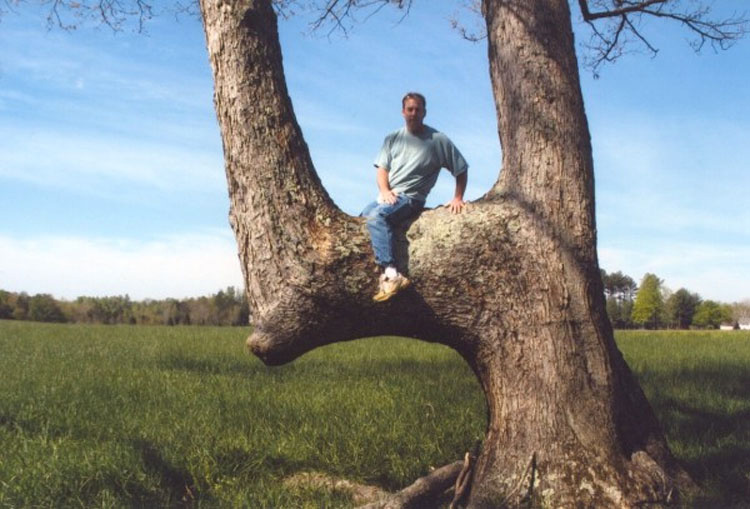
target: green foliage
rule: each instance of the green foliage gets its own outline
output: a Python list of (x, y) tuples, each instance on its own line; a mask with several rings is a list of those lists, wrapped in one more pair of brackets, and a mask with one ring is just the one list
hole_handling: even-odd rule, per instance
[(662, 281), (654, 274), (647, 273), (643, 277), (632, 308), (631, 318), (633, 322), (647, 328), (651, 329), (658, 328), (663, 322), (664, 310), (664, 303), (662, 295)]
[(13, 315), (12, 294), (9, 292), (0, 289), (0, 319), (12, 319)]
[(607, 272), (602, 269), (601, 272), (605, 295), (608, 297), (614, 297), (620, 300), (633, 300), (638, 287), (634, 280), (629, 276), (624, 274), (620, 271), (608, 274)]
[(711, 300), (707, 300), (700, 303), (693, 318), (693, 325), (700, 328), (717, 329), (723, 323), (732, 323), (732, 309), (729, 305), (721, 304)]
[(13, 296), (13, 314), (12, 318), (18, 320), (27, 320), (29, 316), (29, 311), (30, 297), (24, 292), (22, 292)]
[(29, 299), (28, 318), (33, 321), (46, 322), (65, 322), (66, 318), (63, 312), (60, 308), (58, 304), (52, 296), (47, 294), (37, 294)]
[(13, 293), (0, 290), (0, 319), (11, 319), (50, 322), (63, 322), (108, 324), (171, 325), (247, 325), (249, 321), (249, 306), (243, 292), (231, 286), (210, 297), (182, 299), (148, 300), (134, 303), (128, 295), (108, 297), (79, 297), (72, 302), (55, 300), (50, 294), (40, 294), (30, 297), (25, 293)]
[(631, 315), (633, 304), (633, 299), (637, 290), (637, 286), (634, 280), (620, 271), (609, 274), (601, 268), (601, 275), (606, 301), (606, 308), (608, 316), (614, 328), (628, 328), (632, 327)]
[(631, 315), (633, 306), (633, 300), (620, 300), (616, 297), (609, 296), (606, 300), (606, 309), (612, 326), (617, 329), (624, 329), (632, 327)]
[(690, 292), (684, 288), (680, 288), (667, 299), (666, 306), (666, 313), (671, 327), (682, 329), (688, 329), (693, 321), (693, 317), (699, 304), (701, 303), (701, 299), (698, 294)]

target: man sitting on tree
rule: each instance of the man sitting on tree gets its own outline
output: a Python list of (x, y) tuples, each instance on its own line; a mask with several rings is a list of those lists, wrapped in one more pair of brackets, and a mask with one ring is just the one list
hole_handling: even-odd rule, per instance
[(372, 298), (377, 302), (387, 301), (410, 284), (408, 278), (399, 273), (394, 255), (393, 229), (420, 213), (428, 194), (436, 182), (441, 168), (447, 168), (457, 180), (453, 199), (447, 205), (453, 213), (459, 213), (465, 205), (463, 198), (467, 183), (468, 165), (459, 151), (446, 135), (422, 123), (426, 113), (426, 99), (421, 93), (409, 92), (402, 98), (402, 113), (406, 125), (386, 137), (374, 164), (376, 168), (376, 180), (379, 192), (377, 200), (368, 205), (360, 215), (366, 217), (376, 261), (385, 271), (380, 277), (379, 292)]

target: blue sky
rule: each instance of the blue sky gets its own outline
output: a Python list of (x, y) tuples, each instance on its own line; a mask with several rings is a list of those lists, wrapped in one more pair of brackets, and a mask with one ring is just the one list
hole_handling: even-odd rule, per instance
[[(72, 299), (81, 295), (130, 295), (132, 299), (199, 296), (243, 283), (227, 216), (228, 206), (220, 138), (212, 104), (212, 80), (199, 20), (163, 14), (147, 24), (147, 35), (86, 26), (72, 32), (46, 29), (44, 13), (23, 5), (0, 20), (0, 246), (0, 288)], [(672, 291), (684, 287), (707, 298), (729, 302), (750, 299), (750, 40), (741, 41), (728, 52), (714, 53), (709, 47), (697, 56), (685, 41), (689, 34), (675, 25), (652, 22), (647, 31), (660, 52), (656, 58), (637, 52), (603, 68), (599, 79), (582, 69), (582, 83), (594, 150), (600, 265), (608, 271), (620, 270), (639, 281), (646, 271), (656, 273)], [(421, 91), (428, 97), (427, 123), (449, 134), (471, 165), (467, 199), (477, 199), (495, 182), (501, 164), (484, 43), (464, 42), (450, 26), (454, 1), (417, 2), (403, 22), (399, 11), (383, 10), (345, 36), (309, 35), (304, 16), (279, 23), (286, 75), (295, 110), (322, 181), (342, 210), (355, 215), (375, 194), (372, 161), (386, 133), (401, 126), (400, 98), (407, 89)], [(427, 203), (433, 206), (450, 200), (454, 181), (445, 173)]]

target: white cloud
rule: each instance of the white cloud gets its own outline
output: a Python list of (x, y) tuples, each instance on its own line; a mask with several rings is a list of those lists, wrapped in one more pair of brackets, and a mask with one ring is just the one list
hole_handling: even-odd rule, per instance
[(127, 294), (135, 300), (150, 298), (160, 299), (170, 297), (179, 298), (212, 294), (226, 286), (243, 287), (241, 272), (234, 239), (229, 231), (211, 231), (168, 236), (149, 240), (48, 236), (29, 238), (0, 236), (0, 288), (11, 291), (24, 291), (30, 294), (50, 293), (58, 298), (73, 299), (79, 296), (106, 296)]
[(115, 133), (88, 133), (81, 131), (70, 132), (42, 128), (4, 128), (0, 125), (0, 133), (6, 146), (0, 154), (0, 177), (34, 183), (41, 186), (52, 186), (80, 191), (86, 189), (93, 194), (101, 194), (125, 182), (153, 187), (162, 190), (186, 189), (215, 191), (225, 186), (221, 153), (151, 140), (146, 141), (128, 137), (117, 137)]

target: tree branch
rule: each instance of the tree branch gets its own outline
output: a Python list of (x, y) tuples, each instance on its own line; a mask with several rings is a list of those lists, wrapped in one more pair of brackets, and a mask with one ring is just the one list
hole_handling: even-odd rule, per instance
[(144, 0), (132, 0), (128, 1), (116, 0), (53, 0), (50, 5), (47, 21), (48, 27), (58, 27), (64, 30), (75, 30), (82, 23), (88, 19), (107, 26), (114, 31), (121, 31), (130, 20), (135, 19), (137, 24), (136, 32), (142, 33), (145, 29), (145, 23), (154, 16), (152, 3)]
[[(670, 0), (650, 0), (642, 2), (636, 2), (631, 5), (610, 10), (593, 13), (588, 9), (588, 0), (579, 0), (579, 4), (584, 20), (588, 22), (597, 19), (608, 17), (617, 17), (640, 11), (655, 4), (664, 4)], [(618, 2), (618, 4), (622, 4), (626, 2)]]
[[(612, 62), (624, 53), (624, 47), (631, 41), (626, 37), (629, 33), (652, 54), (656, 55), (658, 50), (643, 33), (641, 25), (646, 17), (659, 18), (678, 22), (698, 37), (691, 45), (695, 51), (700, 51), (708, 41), (714, 49), (727, 49), (750, 30), (746, 13), (735, 14), (724, 19), (711, 19), (711, 8), (706, 5), (696, 7), (692, 10), (680, 9), (680, 4), (675, 0), (577, 0), (584, 21), (592, 28), (592, 37), (587, 47), (593, 52), (594, 56), (587, 59), (586, 64), (597, 75), (597, 69), (605, 62)], [(594, 22), (607, 19), (618, 20), (603, 31)], [(592, 5), (598, 9), (592, 11)]]
[(366, 12), (365, 19), (368, 19), (389, 4), (405, 11), (399, 22), (409, 13), (412, 4), (412, 0), (326, 0), (322, 7), (318, 7), (316, 2), (311, 2), (312, 8), (317, 10), (318, 14), (316, 19), (310, 23), (312, 31), (316, 31), (327, 25), (332, 25), (327, 34), (330, 35), (338, 29), (346, 36), (350, 28), (348, 21), (350, 19), (352, 24), (357, 22), (354, 16), (356, 11), (361, 11)]
[(470, 16), (475, 22), (475, 27), (471, 29), (467, 28), (465, 23), (461, 19), (459, 11), (453, 13), (449, 20), (453, 29), (457, 30), (463, 39), (473, 42), (477, 42), (487, 38), (486, 26), (484, 22), (481, 10), (481, 0), (464, 0), (463, 5), (463, 10), (468, 12)]

